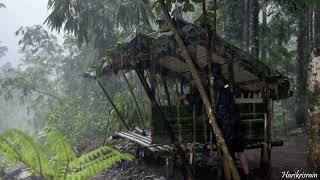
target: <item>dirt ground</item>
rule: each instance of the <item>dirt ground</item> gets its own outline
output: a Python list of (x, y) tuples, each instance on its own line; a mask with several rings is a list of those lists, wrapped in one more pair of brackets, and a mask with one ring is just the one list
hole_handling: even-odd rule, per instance
[[(183, 179), (183, 175), (179, 169), (175, 169), (173, 173), (168, 172), (167, 168), (164, 166), (164, 162), (159, 162), (155, 159), (146, 159), (143, 161), (135, 160), (131, 162), (124, 162), (110, 170), (106, 171), (104, 174), (94, 178), (96, 180), (110, 179), (111, 180), (136, 180), (140, 179), (145, 180), (155, 180), (178, 179)], [(273, 147), (272, 154), (272, 164), (271, 179), (281, 179), (282, 172), (285, 171), (295, 172), (297, 170), (303, 171), (307, 173), (313, 173), (307, 170), (307, 158), (306, 141), (306, 137), (304, 133), (298, 133), (300, 134), (290, 135), (286, 138), (285, 137), (284, 145), (279, 147)], [(249, 150), (246, 152), (250, 163), (250, 168), (255, 180), (266, 179), (262, 174), (259, 168), (260, 150), (256, 149), (257, 150)], [(216, 179), (215, 172), (208, 168), (200, 168), (197, 173), (198, 179)], [(172, 174), (169, 178), (168, 174)]]
[[(284, 139), (284, 146), (273, 147), (272, 152), (272, 166), (271, 179), (281, 179), (282, 172), (285, 171), (295, 172), (297, 170), (303, 171), (307, 173), (311, 173), (307, 168), (307, 157), (306, 136), (303, 132), (299, 134), (291, 135)], [(253, 169), (253, 173), (259, 174), (259, 165), (260, 151), (256, 149), (247, 151), (247, 153), (251, 168)], [(256, 179), (262, 179), (257, 174)]]

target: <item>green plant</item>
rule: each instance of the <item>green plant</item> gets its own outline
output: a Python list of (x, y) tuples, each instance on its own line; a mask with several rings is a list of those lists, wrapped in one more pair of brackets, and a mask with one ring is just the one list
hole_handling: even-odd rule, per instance
[(77, 157), (75, 152), (70, 143), (66, 140), (62, 134), (56, 131), (50, 131), (47, 135), (45, 143), (37, 143), (32, 137), (21, 131), (16, 129), (12, 129), (4, 133), (0, 138), (0, 153), (4, 153), (7, 158), (16, 160), (22, 163), (34, 173), (39, 175), (47, 179), (52, 179), (56, 180), (65, 179), (84, 179), (91, 177), (100, 173), (104, 170), (111, 167), (119, 162), (123, 160), (132, 160), (133, 158), (130, 154), (122, 153), (109, 147), (103, 147)]

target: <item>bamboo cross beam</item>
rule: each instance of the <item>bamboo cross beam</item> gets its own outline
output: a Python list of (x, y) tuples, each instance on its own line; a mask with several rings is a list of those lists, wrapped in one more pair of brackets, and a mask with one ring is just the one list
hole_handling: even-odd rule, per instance
[(96, 80), (98, 84), (104, 93), (108, 100), (111, 105), (115, 111), (121, 121), (127, 130), (131, 130), (131, 129), (125, 121), (124, 117), (122, 115), (118, 109), (113, 102), (110, 96), (106, 90), (103, 86), (101, 82), (98, 79)]
[[(235, 164), (231, 156), (222, 134), (221, 130), (220, 130), (215, 117), (216, 112), (214, 106), (211, 105), (209, 98), (207, 94), (204, 86), (202, 83), (200, 76), (185, 44), (179, 33), (176, 28), (165, 4), (164, 0), (159, 0), (159, 3), (166, 20), (169, 25), (180, 48), (188, 66), (193, 78), (195, 81), (197, 88), (198, 89), (206, 109), (210, 122), (211, 125), (216, 136), (217, 142), (222, 151), (223, 154), (225, 159), (227, 160), (231, 170), (233, 178), (237, 180), (240, 180), (240, 177), (235, 165)], [(214, 104), (214, 102), (211, 103)]]

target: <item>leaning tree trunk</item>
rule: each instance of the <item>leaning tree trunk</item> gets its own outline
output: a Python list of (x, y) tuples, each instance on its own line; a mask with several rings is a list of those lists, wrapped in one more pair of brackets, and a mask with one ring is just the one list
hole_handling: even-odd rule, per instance
[(309, 109), (307, 125), (308, 139), (307, 143), (309, 154), (309, 159), (308, 157), (310, 167), (315, 169), (316, 170), (320, 170), (320, 64), (319, 66), (320, 58), (320, 50), (319, 48), (313, 52), (311, 56), (311, 60), (310, 64), (308, 80), (309, 80), (309, 97)]
[[(298, 28), (297, 49), (298, 56), (297, 57), (296, 66), (297, 70), (296, 83), (296, 112), (295, 116), (297, 124), (305, 124), (307, 115), (306, 103), (307, 99), (306, 97), (307, 91), (307, 73), (308, 57), (309, 47), (310, 43), (308, 42), (309, 38), (308, 39), (309, 31), (309, 23), (310, 19), (309, 13), (306, 13), (302, 11), (300, 13), (299, 11)], [(303, 9), (306, 10), (308, 9)]]
[[(178, 44), (182, 52), (182, 54), (188, 66), (202, 99), (208, 116), (210, 121), (210, 123), (216, 136), (217, 141), (222, 151), (224, 156), (227, 160), (229, 164), (232, 174), (233, 178), (237, 180), (240, 180), (240, 177), (233, 160), (227, 147), (221, 131), (218, 126), (215, 116), (216, 112), (214, 106), (212, 106), (208, 96), (205, 89), (204, 85), (203, 85), (199, 74), (188, 50), (182, 39), (173, 22), (164, 2), (164, 0), (159, 0), (159, 3), (166, 20), (170, 28), (173, 33)], [(211, 103), (214, 104), (214, 102)]]
[(249, 51), (254, 57), (259, 58), (259, 4), (258, 0), (251, 0), (250, 5), (250, 12), (249, 35)]

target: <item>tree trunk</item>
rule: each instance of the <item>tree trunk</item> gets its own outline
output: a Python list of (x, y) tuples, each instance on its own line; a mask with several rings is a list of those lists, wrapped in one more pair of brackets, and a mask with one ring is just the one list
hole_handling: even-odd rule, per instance
[(261, 60), (265, 61), (267, 57), (267, 50), (266, 43), (265, 39), (267, 35), (267, 5), (268, 5), (266, 0), (263, 2), (262, 9), (262, 18), (261, 35), (261, 40), (262, 38), (261, 47)]
[(309, 96), (310, 100), (308, 101), (309, 103), (309, 109), (307, 125), (308, 139), (307, 143), (309, 154), (308, 160), (309, 162), (310, 167), (315, 169), (316, 170), (320, 170), (320, 96), (319, 98), (320, 90), (320, 66), (318, 63), (320, 60), (320, 49), (318, 49), (313, 52), (310, 64), (308, 80), (309, 80)]
[[(193, 62), (187, 48), (182, 39), (175, 26), (165, 5), (164, 0), (159, 0), (159, 3), (166, 20), (171, 30), (172, 31), (185, 59), (193, 78), (195, 82), (204, 104), (208, 116), (210, 121), (210, 123), (214, 131), (216, 136), (217, 142), (223, 153), (224, 157), (228, 162), (229, 163), (233, 178), (237, 180), (240, 180), (240, 177), (233, 160), (227, 147), (221, 131), (218, 126), (215, 116), (216, 112), (214, 106), (211, 105), (210, 101), (205, 89), (204, 85), (203, 85), (199, 74), (194, 63)], [(214, 102), (211, 103), (214, 104)]]
[(250, 0), (243, 0), (243, 14), (242, 18), (243, 18), (242, 22), (243, 28), (243, 46), (245, 51), (248, 52), (249, 52), (249, 17), (250, 13), (249, 12), (250, 8), (249, 4), (250, 6)]
[(314, 19), (314, 44), (315, 48), (320, 48), (320, 10), (319, 10), (315, 12)]
[(249, 33), (249, 51), (254, 57), (259, 58), (259, 5), (258, 0), (251, 0), (250, 7), (250, 14)]
[(309, 11), (309, 44), (310, 48), (313, 48), (314, 46), (314, 20), (313, 18), (314, 12), (311, 8)]
[(305, 123), (306, 122), (307, 112), (306, 105), (307, 97), (306, 99), (307, 89), (307, 71), (308, 53), (310, 48), (309, 45), (310, 45), (308, 35), (309, 37), (309, 24), (310, 18), (309, 13), (305, 13), (308, 9), (305, 8), (304, 11), (299, 12), (298, 27), (297, 48), (297, 52), (298, 54), (296, 64), (297, 71), (296, 84), (297, 89), (296, 90), (296, 112), (295, 116), (296, 120), (296, 123), (301, 125)]

